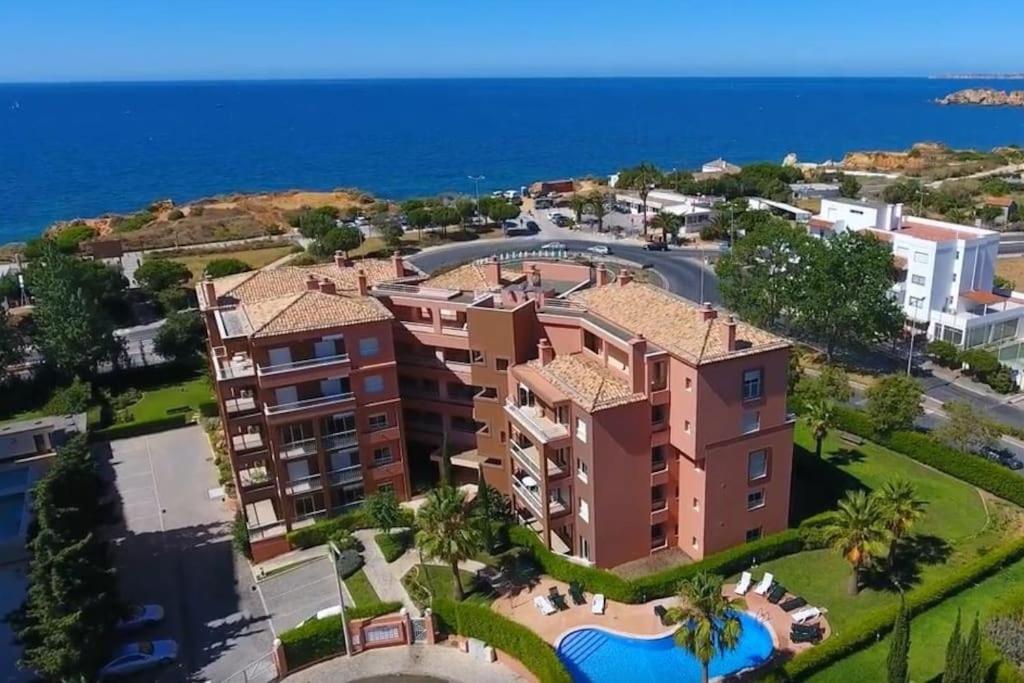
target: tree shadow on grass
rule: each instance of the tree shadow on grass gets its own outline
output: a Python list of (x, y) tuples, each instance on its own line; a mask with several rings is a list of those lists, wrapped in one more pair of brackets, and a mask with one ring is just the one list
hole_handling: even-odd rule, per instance
[(495, 573), (487, 579), (495, 594), (512, 597), (528, 592), (540, 583), (540, 570), (527, 553), (509, 552), (501, 556)]
[(941, 538), (931, 535), (913, 535), (905, 539), (897, 546), (892, 566), (883, 558), (866, 576), (866, 585), (874, 590), (891, 592), (911, 588), (920, 583), (920, 574), (923, 567), (941, 564), (947, 561), (952, 552), (952, 548), (948, 542)]
[(832, 454), (827, 456), (825, 460), (829, 463), (838, 467), (862, 462), (867, 458), (860, 449), (841, 448)]
[(791, 524), (795, 526), (808, 518), (825, 511), (835, 509), (837, 504), (848, 492), (866, 488), (862, 482), (839, 467), (833, 458), (818, 458), (813, 452), (794, 444), (793, 478), (792, 489), (796, 494), (791, 497)]

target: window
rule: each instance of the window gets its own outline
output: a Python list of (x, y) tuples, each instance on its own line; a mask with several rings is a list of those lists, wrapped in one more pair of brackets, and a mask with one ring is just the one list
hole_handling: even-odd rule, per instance
[(915, 297), (911, 296), (908, 301), (910, 307), (915, 308), (923, 308), (923, 303), (926, 299), (923, 297)]
[(913, 259), (915, 263), (925, 264), (929, 263), (929, 257), (927, 253), (921, 252), (914, 252)]
[(377, 337), (365, 337), (359, 340), (359, 351), (361, 356), (366, 357), (376, 356), (379, 352), (379, 342)]
[(599, 354), (601, 353), (602, 344), (600, 339), (595, 335), (588, 331), (584, 331), (583, 338), (585, 348), (592, 352)]
[(659, 361), (651, 364), (651, 372), (650, 387), (651, 391), (659, 391), (667, 388), (667, 365), (665, 361)]
[(588, 467), (586, 462), (581, 459), (577, 458), (576, 461), (576, 472), (577, 478), (584, 483), (588, 483), (589, 479), (588, 474)]
[(495, 361), (496, 370), (500, 372), (507, 372), (509, 365), (509, 359), (505, 358), (496, 358)]
[(912, 284), (924, 286), (926, 283), (926, 278), (921, 275), (912, 275), (911, 280)]
[(768, 455), (767, 450), (763, 449), (749, 453), (748, 458), (748, 480), (753, 481), (766, 477), (768, 473)]
[(315, 503), (312, 496), (301, 496), (296, 498), (295, 499), (295, 506), (296, 516), (299, 517), (310, 515), (316, 512)]
[(587, 539), (582, 536), (579, 537), (580, 544), (579, 546), (580, 550), (580, 554), (583, 559), (589, 560), (590, 553), (589, 552), (589, 543)]
[(751, 529), (747, 529), (745, 539), (747, 543), (752, 542), (758, 540), (762, 537), (763, 531), (762, 527), (758, 527)]
[(691, 433), (691, 422), (688, 420), (684, 420), (684, 432), (688, 434)]
[(698, 540), (696, 536), (692, 536), (691, 543), (693, 548), (696, 549), (698, 548)]
[(757, 399), (762, 396), (762, 379), (763, 371), (760, 369), (748, 370), (743, 373), (743, 400), (746, 401)]
[(373, 462), (374, 466), (385, 465), (391, 463), (393, 459), (390, 447), (386, 446), (374, 450), (373, 455)]
[(379, 393), (383, 391), (384, 387), (383, 377), (377, 375), (372, 375), (364, 378), (364, 390), (368, 393)]
[(952, 275), (952, 282), (954, 282), (954, 284), (957, 280), (957, 275), (958, 274), (954, 273)]
[(470, 363), (475, 364), (483, 364), (485, 360), (485, 356), (483, 352), (478, 350), (470, 350)]
[(585, 444), (587, 441), (587, 424), (580, 418), (576, 418), (576, 438)]
[(764, 489), (758, 489), (748, 492), (747, 498), (747, 510), (754, 510), (764, 507), (765, 503), (765, 493)]
[(743, 411), (741, 429), (743, 434), (751, 433), (759, 430), (760, 426), (759, 419), (759, 411)]
[(355, 430), (355, 417), (351, 412), (346, 414), (339, 414), (330, 416), (322, 421), (322, 433), (325, 435), (331, 435), (352, 432)]
[(698, 497), (694, 497), (692, 502), (692, 506), (694, 511), (699, 511), (700, 509), (700, 505)]
[(651, 420), (652, 424), (658, 424), (666, 420), (667, 416), (666, 405), (654, 405), (651, 409)]
[(578, 500), (578, 514), (580, 518), (586, 522), (589, 522), (589, 505), (584, 499), (580, 498)]
[(688, 391), (692, 391), (692, 379), (688, 377), (684, 379), (685, 390)]
[(369, 429), (372, 430), (378, 430), (386, 428), (388, 425), (388, 417), (386, 413), (382, 414), (370, 415), (368, 419)]

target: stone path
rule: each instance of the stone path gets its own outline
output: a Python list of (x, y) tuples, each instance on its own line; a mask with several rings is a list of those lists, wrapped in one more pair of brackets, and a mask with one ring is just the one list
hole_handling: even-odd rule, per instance
[[(400, 581), (403, 572), (397, 571), (394, 566), (387, 563), (373, 537), (379, 532), (376, 528), (354, 531), (354, 536), (364, 544), (364, 551), (363, 555), (365, 562), (363, 569), (369, 581), (382, 601), (397, 601), (402, 603), (413, 617), (420, 617), (420, 611), (413, 602)], [(404, 559), (405, 555), (395, 563)]]
[(289, 676), (288, 680), (297, 683), (322, 683), (358, 680), (375, 676), (388, 677), (399, 675), (428, 676), (455, 683), (520, 683), (526, 680), (501, 664), (480, 662), (452, 647), (421, 645), (389, 648), (368, 651), (351, 658), (337, 657)]

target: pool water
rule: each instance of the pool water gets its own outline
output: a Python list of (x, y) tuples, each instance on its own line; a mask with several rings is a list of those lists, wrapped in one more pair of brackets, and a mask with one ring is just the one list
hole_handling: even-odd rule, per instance
[(0, 497), (0, 541), (9, 540), (19, 536), (21, 528), (25, 504), (25, 494), (20, 493)]
[[(593, 628), (584, 628), (570, 633), (562, 639), (557, 648), (558, 654), (577, 683), (650, 682), (655, 683), (701, 681), (701, 670), (699, 661), (684, 649), (676, 645), (671, 634), (655, 639), (634, 638)], [(773, 643), (771, 635), (763, 624), (749, 614), (741, 613), (742, 635), (738, 646), (732, 651), (714, 658), (710, 664), (710, 677), (724, 676), (761, 665), (770, 659), (773, 651)]]
[(13, 489), (20, 489), (26, 486), (28, 479), (28, 468), (20, 468), (0, 471), (0, 491), (10, 488)]

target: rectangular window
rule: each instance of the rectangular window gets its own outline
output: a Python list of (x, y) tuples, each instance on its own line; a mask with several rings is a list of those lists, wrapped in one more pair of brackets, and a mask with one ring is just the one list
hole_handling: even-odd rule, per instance
[(692, 506), (694, 511), (699, 511), (700, 509), (699, 499), (696, 497), (694, 497), (692, 502)]
[(364, 390), (368, 393), (379, 393), (383, 391), (384, 387), (383, 377), (377, 375), (372, 375), (364, 378)]
[(688, 391), (692, 391), (692, 379), (688, 377), (684, 379), (685, 390)]
[(741, 429), (743, 434), (746, 434), (758, 431), (760, 427), (759, 416), (759, 411), (751, 411), (743, 411)]
[(386, 413), (369, 416), (368, 420), (369, 430), (379, 430), (388, 427), (388, 417)]
[(746, 532), (746, 542), (752, 542), (758, 540), (762, 537), (763, 531), (762, 527), (757, 527), (752, 529), (748, 529)]
[(365, 337), (359, 340), (359, 352), (362, 357), (369, 357), (376, 356), (379, 352), (379, 342), (377, 337)]
[(580, 554), (583, 559), (589, 560), (590, 556), (589, 549), (589, 543), (587, 539), (582, 536), (579, 537), (580, 543)]
[(580, 497), (578, 500), (578, 514), (580, 518), (586, 522), (589, 522), (589, 506), (587, 502)]
[(925, 264), (929, 263), (929, 257), (927, 253), (921, 252), (914, 252), (913, 259), (915, 263)]
[(584, 347), (594, 353), (600, 354), (602, 349), (601, 340), (594, 334), (588, 331), (584, 331), (583, 335), (584, 339)]
[(586, 462), (581, 459), (577, 458), (576, 461), (576, 474), (578, 479), (583, 482), (587, 484), (589, 480), (588, 475), (588, 468)]
[(470, 350), (470, 362), (473, 364), (483, 364), (485, 360), (485, 356), (483, 352), (478, 350)]
[(926, 278), (921, 275), (912, 275), (911, 280), (912, 284), (922, 286), (926, 284)]
[(768, 454), (766, 449), (762, 449), (749, 453), (748, 458), (748, 480), (753, 481), (766, 477), (768, 473)]
[(761, 369), (756, 369), (752, 370), (748, 370), (743, 373), (743, 400), (746, 401), (757, 399), (762, 396), (762, 375), (763, 373)]
[(665, 421), (667, 418), (667, 413), (666, 406), (662, 404), (652, 406), (651, 411), (651, 420), (652, 424), (658, 424)]
[(386, 446), (374, 450), (373, 455), (373, 464), (376, 466), (385, 465), (391, 463), (393, 459), (390, 447)]
[(576, 418), (576, 438), (583, 443), (587, 443), (587, 424), (580, 418)]
[(696, 536), (692, 536), (691, 543), (693, 548), (696, 549), (698, 548), (698, 540)]
[(684, 432), (688, 434), (691, 433), (691, 422), (688, 420), (684, 420)]
[(496, 358), (495, 361), (496, 370), (500, 372), (504, 372), (508, 370), (509, 364), (509, 359), (505, 358)]
[(747, 510), (754, 510), (764, 507), (765, 503), (765, 493), (764, 489), (758, 489), (748, 492), (747, 498)]

